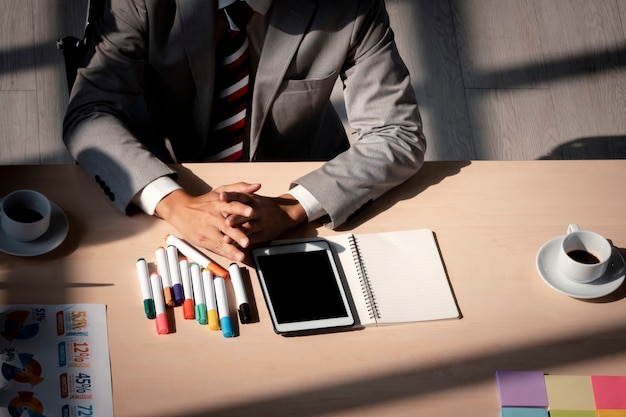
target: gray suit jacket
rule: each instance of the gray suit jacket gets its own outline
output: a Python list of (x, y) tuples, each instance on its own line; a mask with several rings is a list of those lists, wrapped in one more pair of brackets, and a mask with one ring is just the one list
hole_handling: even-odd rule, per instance
[[(362, 206), (413, 175), (422, 164), (425, 146), (417, 104), (406, 67), (398, 55), (383, 0), (275, 0), (268, 17), (269, 24), (254, 83), (249, 129), (249, 160), (327, 160), (321, 168), (293, 181), (306, 187), (330, 214), (329, 227), (338, 226)], [(217, 9), (216, 0), (112, 0), (98, 29), (99, 37), (95, 52), (88, 65), (79, 71), (64, 123), (64, 140), (69, 150), (81, 166), (94, 177), (117, 207), (126, 210), (135, 194), (157, 177), (174, 174), (166, 163), (171, 162), (164, 138), (168, 138), (178, 162), (195, 161), (209, 138), (209, 116), (212, 104), (215, 44), (213, 27)], [(328, 99), (338, 76), (342, 78), (348, 120), (358, 137), (350, 146), (341, 123)]]

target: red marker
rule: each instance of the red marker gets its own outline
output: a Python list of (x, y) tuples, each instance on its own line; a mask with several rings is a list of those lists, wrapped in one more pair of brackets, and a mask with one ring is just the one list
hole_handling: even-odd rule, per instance
[(185, 258), (181, 258), (179, 261), (179, 267), (183, 288), (184, 300), (182, 305), (184, 318), (188, 320), (195, 319), (195, 303), (193, 295), (192, 278), (191, 280), (189, 261)]

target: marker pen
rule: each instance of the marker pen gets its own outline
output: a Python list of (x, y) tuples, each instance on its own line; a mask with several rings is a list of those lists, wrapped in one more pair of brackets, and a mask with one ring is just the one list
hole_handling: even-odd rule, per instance
[(182, 282), (184, 295), (184, 300), (182, 305), (183, 313), (184, 318), (189, 320), (191, 319), (195, 319), (194, 302), (192, 283), (190, 272), (189, 261), (185, 258), (179, 259), (179, 268), (181, 275)]
[(235, 263), (231, 263), (229, 267), (229, 272), (235, 295), (238, 309), (239, 318), (242, 324), (249, 323), (252, 321), (249, 305), (243, 280), (239, 266)]
[(158, 273), (154, 272), (150, 275), (150, 280), (155, 303), (156, 320), (157, 334), (165, 334), (169, 333), (168, 321), (166, 312), (162, 285), (161, 278)]
[(213, 273), (207, 269), (202, 269), (202, 275), (204, 291), (208, 320), (209, 328), (212, 330), (220, 330), (220, 326), (218, 314), (217, 303), (214, 286), (213, 279)]
[(178, 260), (179, 256), (177, 248), (171, 245), (169, 245), (166, 250), (168, 264), (172, 286), (172, 290), (175, 302), (177, 305), (181, 305), (184, 301), (183, 290), (181, 283), (181, 277), (179, 269), (179, 265)]
[(175, 302), (172, 296), (171, 281), (168, 264), (166, 252), (163, 247), (158, 247), (155, 252), (157, 268), (157, 272), (158, 272), (162, 280), (163, 293), (165, 302), (166, 305), (171, 307), (175, 306)]
[(226, 270), (215, 262), (211, 260), (195, 248), (183, 240), (169, 233), (166, 237), (166, 244), (175, 246), (178, 250), (192, 261), (197, 263), (203, 268), (207, 268), (216, 276), (228, 277), (228, 273)]
[(206, 306), (204, 296), (204, 291), (202, 285), (201, 273), (201, 269), (199, 265), (195, 262), (190, 265), (194, 299), (195, 301), (195, 315), (196, 319), (200, 324), (205, 325), (208, 323)]
[(147, 318), (152, 319), (156, 317), (154, 302), (151, 286), (150, 282), (149, 273), (147, 262), (143, 258), (139, 258), (136, 263), (136, 265), (143, 301), (144, 310)]
[(225, 283), (224, 279), (220, 276), (216, 276), (214, 279), (214, 284), (217, 303), (220, 320), (220, 324), (222, 331), (224, 337), (233, 337), (234, 333), (232, 327), (232, 325), (229, 314), (229, 309), (226, 290)]

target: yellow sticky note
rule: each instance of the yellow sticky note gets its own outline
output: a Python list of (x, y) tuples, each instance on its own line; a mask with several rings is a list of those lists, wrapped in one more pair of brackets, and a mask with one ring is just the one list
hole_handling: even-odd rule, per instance
[(592, 384), (590, 376), (547, 375), (545, 375), (545, 379), (548, 398), (549, 410), (596, 410)]

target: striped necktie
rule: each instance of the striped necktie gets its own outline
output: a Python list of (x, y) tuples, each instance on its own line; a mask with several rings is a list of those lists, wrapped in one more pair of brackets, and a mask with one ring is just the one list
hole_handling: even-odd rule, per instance
[(249, 66), (248, 38), (245, 29), (247, 23), (253, 12), (245, 1), (237, 1), (226, 8), (227, 14), (240, 30), (230, 30), (223, 34), (216, 51), (216, 66), (215, 93), (211, 118), (211, 130), (206, 161), (233, 161), (241, 159), (243, 151), (243, 147), (248, 100)]

